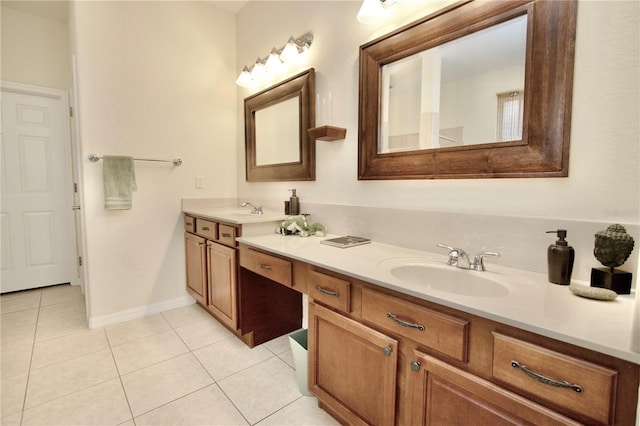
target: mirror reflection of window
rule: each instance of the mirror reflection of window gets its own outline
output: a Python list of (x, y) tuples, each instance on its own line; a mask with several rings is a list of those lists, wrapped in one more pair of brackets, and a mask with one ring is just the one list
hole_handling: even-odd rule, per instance
[(255, 124), (256, 140), (260, 141), (255, 148), (256, 162), (258, 166), (275, 164), (300, 162), (300, 138), (299, 134), (300, 128), (299, 97), (295, 97), (262, 109), (255, 111)]
[[(517, 140), (522, 138), (522, 116), (526, 53), (527, 29), (527, 16), (523, 15), (383, 66), (382, 70), (381, 119), (378, 152), (382, 153), (439, 148)], [(516, 108), (515, 118), (498, 117), (499, 109), (495, 93), (508, 93), (519, 92), (518, 100), (510, 99), (501, 108), (507, 107), (507, 112), (500, 110), (501, 115)]]
[(498, 106), (496, 136), (498, 142), (519, 140), (522, 139), (524, 100), (524, 96), (522, 91), (511, 91), (504, 93), (498, 93), (497, 98)]

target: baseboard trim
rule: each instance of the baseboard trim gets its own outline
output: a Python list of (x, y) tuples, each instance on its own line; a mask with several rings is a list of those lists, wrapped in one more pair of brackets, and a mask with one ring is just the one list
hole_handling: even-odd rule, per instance
[(118, 323), (151, 315), (168, 310), (186, 306), (195, 303), (195, 299), (188, 295), (182, 297), (155, 304), (143, 306), (110, 314), (92, 317), (88, 317), (88, 324), (90, 329), (95, 329)]

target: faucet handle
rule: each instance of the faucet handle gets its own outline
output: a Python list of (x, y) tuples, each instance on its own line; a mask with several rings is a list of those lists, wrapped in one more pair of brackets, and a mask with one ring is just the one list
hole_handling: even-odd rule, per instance
[(468, 257), (465, 251), (459, 248), (455, 248), (444, 244), (436, 244), (437, 247), (445, 248), (449, 250), (448, 255), (448, 265), (458, 267), (458, 261), (461, 256), (468, 258)]
[(501, 257), (500, 253), (496, 252), (483, 252), (485, 251), (478, 253), (475, 257), (470, 269), (472, 269), (476, 271), (485, 271), (486, 269), (484, 265), (483, 258), (488, 256), (493, 257)]

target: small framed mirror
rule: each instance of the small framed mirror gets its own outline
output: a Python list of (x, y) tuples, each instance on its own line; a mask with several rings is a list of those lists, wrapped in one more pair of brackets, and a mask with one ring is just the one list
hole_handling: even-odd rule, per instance
[(447, 178), (544, 177), (568, 177), (568, 169), (577, 3), (573, 0), (548, 1), (542, 0), (487, 1), (464, 0), (361, 46), (359, 70), (359, 179), (424, 179)]
[(315, 72), (312, 68), (244, 99), (245, 131), (246, 179), (250, 182), (315, 180), (315, 141), (308, 136), (307, 129), (315, 127)]

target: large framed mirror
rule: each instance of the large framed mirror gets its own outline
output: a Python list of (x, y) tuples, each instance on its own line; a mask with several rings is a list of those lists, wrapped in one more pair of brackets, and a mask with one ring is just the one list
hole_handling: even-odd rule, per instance
[(568, 168), (577, 2), (573, 0), (464, 0), (361, 46), (359, 68), (359, 156), (358, 175), (360, 180), (379, 179), (488, 178), (501, 177), (568, 177)]
[(307, 129), (315, 127), (315, 72), (312, 68), (244, 99), (246, 174), (246, 180), (250, 182), (315, 180), (315, 141), (308, 136)]

